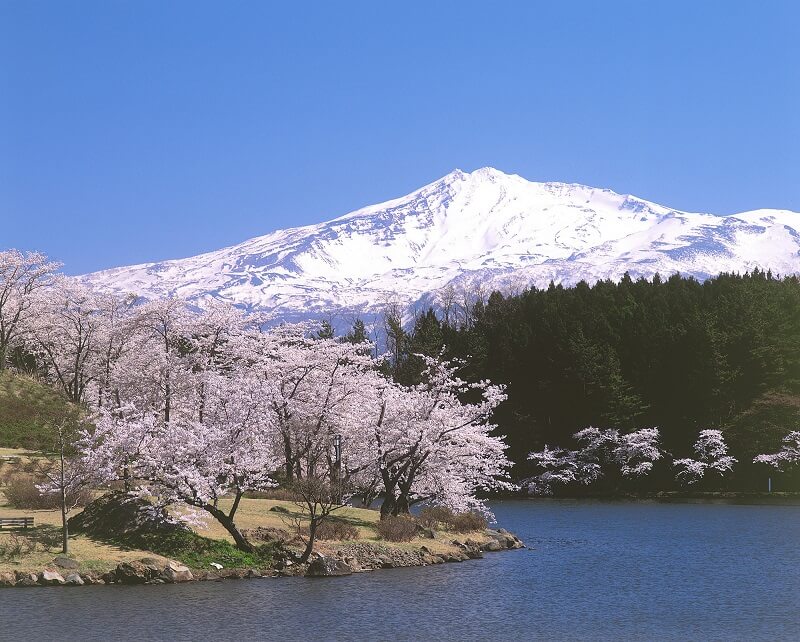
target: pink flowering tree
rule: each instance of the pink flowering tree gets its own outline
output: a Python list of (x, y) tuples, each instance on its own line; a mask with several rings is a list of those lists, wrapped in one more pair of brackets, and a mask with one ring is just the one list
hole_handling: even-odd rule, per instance
[(728, 448), (721, 431), (708, 429), (700, 432), (694, 447), (696, 458), (684, 458), (676, 460), (672, 463), (677, 469), (676, 478), (690, 485), (698, 482), (710, 473), (721, 477), (732, 470), (737, 460), (728, 454)]
[[(255, 377), (217, 378), (208, 388), (206, 415), (203, 422), (178, 415), (163, 423), (160, 415), (104, 411), (96, 423), (96, 429), (88, 436), (92, 443), (85, 456), (109, 483), (124, 475), (137, 481), (139, 493), (157, 498), (162, 505), (183, 504), (206, 512), (224, 527), (241, 550), (252, 552), (253, 548), (234, 521), (240, 502), (246, 492), (265, 489), (275, 485), (271, 475), (277, 464), (271, 454), (271, 433), (270, 418), (264, 403), (264, 384)], [(231, 502), (223, 507), (223, 498)]]
[(549, 448), (546, 444), (542, 451), (529, 453), (528, 459), (536, 463), (543, 472), (526, 480), (524, 484), (532, 494), (552, 494), (555, 486), (562, 486), (574, 483), (588, 485), (600, 479), (610, 472), (620, 475), (624, 478), (641, 477), (651, 472), (655, 462), (661, 459), (664, 453), (660, 445), (660, 431), (656, 428), (645, 428), (629, 433), (621, 433), (615, 429), (603, 429), (589, 427), (575, 433), (573, 437), (579, 445), (578, 449)]
[(786, 471), (800, 465), (800, 431), (792, 431), (783, 438), (780, 450), (776, 453), (759, 455), (754, 458), (754, 463), (763, 463), (773, 467), (780, 471)]
[(6, 368), (9, 351), (22, 342), (26, 335), (30, 324), (36, 317), (37, 313), (34, 307), (34, 301), (38, 291), (46, 289), (50, 286), (57, 271), (61, 267), (59, 263), (49, 261), (45, 255), (37, 252), (25, 253), (12, 249), (0, 252), (0, 372)]
[(315, 326), (307, 323), (281, 326), (255, 336), (246, 352), (256, 355), (253, 367), (267, 384), (267, 403), (275, 430), (274, 445), (276, 453), (282, 460), (282, 476), (289, 483), (305, 477), (334, 476), (331, 446), (334, 435), (343, 435), (356, 429), (354, 413), (373, 393), (374, 372), (378, 364), (362, 346), (330, 338), (314, 337)]
[(97, 376), (97, 361), (103, 322), (103, 318), (97, 307), (94, 293), (85, 286), (65, 279), (59, 279), (57, 283), (37, 291), (35, 299), (36, 317), (29, 322), (29, 331), (27, 335), (29, 349), (36, 354), (42, 366), (44, 376), (72, 402), (78, 404), (85, 400), (87, 391)]
[[(492, 434), (496, 427), (491, 421), (492, 412), (505, 398), (503, 388), (486, 381), (468, 383), (457, 376), (460, 363), (419, 355), (426, 365), (422, 383), (412, 387), (404, 387), (388, 382), (380, 390), (372, 411), (369, 434), (372, 438), (373, 465), (382, 485), (383, 502), (381, 508), (382, 517), (408, 512), (412, 505), (426, 500), (458, 510), (476, 510), (487, 512), (484, 502), (477, 497), (478, 492), (509, 487), (507, 470), (510, 464), (504, 453), (505, 445), (502, 438)], [(470, 404), (461, 400), (471, 394), (476, 400)]]

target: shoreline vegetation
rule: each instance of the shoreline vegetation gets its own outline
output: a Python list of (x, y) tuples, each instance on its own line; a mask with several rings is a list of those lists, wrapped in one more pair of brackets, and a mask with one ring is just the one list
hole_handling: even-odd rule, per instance
[[(307, 517), (307, 540), (297, 562), (308, 562), (321, 528), (355, 498), (368, 507), (381, 497), (379, 533), (387, 540), (389, 530), (414, 523), (410, 508), (421, 505), (457, 516), (479, 515), (484, 526), (490, 514), (479, 494), (511, 486), (506, 446), (491, 419), (493, 410), (505, 399), (504, 388), (485, 379), (471, 383), (458, 376), (462, 361), (423, 355), (419, 383), (406, 386), (391, 375), (388, 355), (380, 354), (363, 323), (355, 323), (351, 334), (337, 337), (330, 323), (305, 322), (270, 325), (267, 318), (216, 299), (200, 308), (178, 297), (144, 301), (134, 293), (123, 296), (104, 293), (59, 273), (60, 266), (38, 252), (0, 251), (0, 258), (0, 326), (0, 371), (8, 369), (13, 379), (22, 374), (59, 392), (64, 404), (47, 418), (38, 413), (30, 419), (45, 430), (37, 449), (44, 456), (14, 480), (10, 500), (17, 508), (40, 508), (40, 496), (56, 501), (62, 517), (62, 553), (69, 554), (69, 517), (90, 492), (123, 489), (127, 498), (148, 498), (158, 510), (180, 506), (170, 516), (191, 525), (212, 517), (232, 538), (240, 556), (260, 555), (264, 547), (252, 541), (239, 517), (243, 499), (278, 488), (288, 492), (305, 511), (293, 520), (298, 530)], [(14, 383), (2, 396), (14, 397)], [(0, 445), (15, 446), (21, 443), (0, 440)]]
[[(417, 526), (417, 532), (407, 541), (395, 542), (384, 539), (378, 534), (379, 510), (343, 506), (328, 522), (344, 526), (340, 531), (347, 539), (318, 539), (308, 563), (297, 562), (305, 542), (292, 529), (308, 525), (302, 507), (293, 500), (262, 498), (242, 498), (237, 517), (242, 529), (258, 545), (254, 554), (247, 555), (235, 548), (233, 539), (215, 519), (190, 528), (184, 526), (161, 535), (104, 537), (79, 531), (72, 527), (80, 518), (81, 508), (73, 512), (68, 557), (61, 554), (60, 513), (56, 510), (11, 508), (0, 491), (0, 514), (4, 517), (35, 517), (35, 526), (31, 529), (0, 530), (0, 587), (59, 586), (110, 584), (151, 584), (290, 576), (336, 576), (381, 569), (439, 564), (481, 558), (483, 553), (521, 548), (522, 542), (506, 530), (485, 528), (463, 532)], [(25, 450), (0, 449), (1, 457), (23, 462), (37, 455)], [(8, 474), (12, 465), (5, 463), (0, 468), (0, 473)], [(223, 509), (232, 501), (224, 498), (220, 503)], [(130, 545), (151, 541), (152, 547)], [(110, 494), (95, 493), (100, 499)]]

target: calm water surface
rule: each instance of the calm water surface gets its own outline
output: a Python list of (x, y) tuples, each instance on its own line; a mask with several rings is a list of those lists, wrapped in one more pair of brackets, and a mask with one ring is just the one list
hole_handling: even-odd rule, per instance
[(295, 578), (145, 587), (87, 587), (76, 589), (17, 589), (0, 591), (0, 639), (133, 640), (541, 640), (787, 640), (800, 639), (800, 506), (754, 506), (722, 504), (665, 504), (641, 502), (507, 501), (493, 504), (500, 524), (520, 535), (533, 549), (487, 555), (483, 560), (425, 568), (373, 572), (342, 578), (314, 580)]

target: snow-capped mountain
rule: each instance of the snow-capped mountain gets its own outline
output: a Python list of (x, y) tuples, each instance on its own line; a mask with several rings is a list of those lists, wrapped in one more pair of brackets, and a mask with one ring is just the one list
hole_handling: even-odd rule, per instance
[(679, 272), (703, 278), (725, 271), (745, 271), (758, 267), (782, 274), (800, 272), (800, 213), (784, 210), (759, 210), (724, 216), (678, 211), (632, 196), (576, 184), (532, 182), (488, 167), (469, 173), (458, 170), (406, 196), (358, 210), (325, 223), (277, 231), (228, 248), (188, 258), (117, 268), (86, 275), (84, 280), (102, 289), (122, 293), (133, 292), (148, 297), (180, 296), (201, 303), (209, 297), (217, 297), (253, 309), (272, 311), (276, 318), (294, 319), (332, 314), (344, 317), (378, 313), (390, 302), (407, 305), (432, 303), (444, 289), (521, 290), (530, 285), (544, 287), (550, 282), (573, 284), (581, 280), (618, 279), (627, 271), (634, 277)]

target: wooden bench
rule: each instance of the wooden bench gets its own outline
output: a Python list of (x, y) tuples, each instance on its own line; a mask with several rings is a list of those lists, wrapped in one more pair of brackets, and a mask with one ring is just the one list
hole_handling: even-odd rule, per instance
[(6, 518), (0, 517), (0, 530), (6, 527), (13, 528), (22, 528), (26, 530), (34, 527), (34, 517), (10, 517)]

